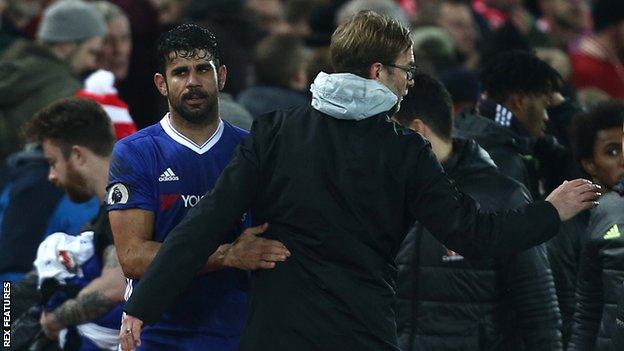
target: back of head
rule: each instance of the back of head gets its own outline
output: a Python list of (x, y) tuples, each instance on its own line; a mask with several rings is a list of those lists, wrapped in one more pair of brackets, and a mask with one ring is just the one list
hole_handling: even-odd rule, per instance
[(300, 70), (304, 69), (306, 58), (305, 49), (302, 41), (295, 36), (282, 34), (268, 36), (260, 42), (256, 48), (254, 58), (254, 64), (257, 82), (264, 85), (285, 87), (289, 88), (294, 75)]
[(362, 11), (369, 10), (396, 20), (403, 26), (409, 26), (409, 21), (404, 11), (395, 1), (387, 0), (351, 0), (344, 3), (338, 10), (336, 17), (336, 24), (339, 25), (349, 20), (353, 16)]
[(86, 40), (95, 37), (105, 37), (107, 30), (106, 24), (101, 14), (90, 4), (80, 0), (60, 0), (47, 8), (43, 14), (42, 20), (37, 33), (37, 39), (42, 42), (51, 43), (74, 42)]
[(105, 157), (110, 156), (115, 140), (113, 129), (110, 119), (101, 106), (94, 101), (80, 98), (73, 97), (54, 102), (37, 113), (34, 118), (26, 127), (26, 133), (29, 139), (38, 142), (45, 140), (51, 140), (60, 147), (67, 158), (73, 145), (85, 146), (98, 156)]
[(448, 92), (438, 80), (427, 74), (419, 73), (414, 78), (414, 86), (410, 88), (408, 93), (404, 98), (400, 110), (393, 116), (404, 126), (409, 126), (414, 119), (420, 119), (439, 137), (444, 140), (450, 141), (452, 137), (453, 119), (452, 99)]
[(332, 35), (330, 47), (330, 54), (333, 68), (336, 73), (351, 73), (365, 76), (368, 69), (375, 62), (390, 64), (404, 51), (410, 49), (412, 44), (408, 29), (404, 27), (396, 20), (383, 16), (371, 11), (361, 11), (346, 22), (340, 25)]
[(512, 94), (517, 93), (531, 95), (549, 94), (560, 90), (561, 78), (557, 71), (531, 53), (523, 51), (509, 51), (498, 55), (486, 62), (480, 74), (480, 80), (484, 90), (487, 94), (488, 98), (492, 99), (498, 103), (502, 103)]
[(173, 58), (178, 57), (187, 58), (207, 58), (213, 60), (216, 67), (220, 66), (220, 55), (216, 38), (212, 32), (196, 24), (182, 24), (162, 34), (159, 39), (157, 46), (157, 51), (160, 73), (165, 74), (167, 64), (172, 58), (170, 55), (173, 54)]
[(594, 0), (592, 7), (592, 17), (594, 25), (594, 29), (596, 32), (600, 32), (609, 27), (620, 23), (624, 21), (624, 1), (620, 0)]

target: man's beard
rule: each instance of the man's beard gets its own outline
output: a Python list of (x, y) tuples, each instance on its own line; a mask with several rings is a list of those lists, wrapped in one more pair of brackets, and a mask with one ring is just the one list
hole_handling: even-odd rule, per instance
[(88, 190), (87, 182), (85, 178), (76, 171), (74, 167), (70, 164), (68, 164), (66, 182), (65, 184), (60, 184), (61, 186), (66, 192), (69, 198), (74, 202), (79, 203), (83, 203), (88, 201), (94, 196)]
[[(183, 94), (180, 99), (170, 101), (172, 108), (186, 121), (194, 125), (205, 125), (216, 119), (218, 115), (218, 101), (217, 94), (211, 95), (198, 88), (190, 88), (188, 92)], [(203, 106), (195, 108), (190, 108), (184, 101), (193, 97), (205, 99)]]

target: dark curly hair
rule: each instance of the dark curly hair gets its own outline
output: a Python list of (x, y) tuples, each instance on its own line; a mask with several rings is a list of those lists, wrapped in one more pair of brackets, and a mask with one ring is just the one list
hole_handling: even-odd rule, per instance
[(483, 90), (487, 93), (488, 97), (498, 103), (503, 103), (512, 93), (520, 93), (537, 95), (548, 94), (561, 90), (562, 79), (558, 72), (546, 63), (538, 58), (533, 54), (528, 52), (515, 50), (502, 53), (487, 61), (481, 72), (480, 77)]
[(69, 157), (72, 146), (77, 145), (86, 147), (98, 155), (105, 157), (110, 155), (116, 139), (110, 119), (102, 107), (92, 100), (73, 97), (54, 102), (38, 112), (33, 119), (25, 127), (26, 134), (29, 139), (36, 142), (41, 142), (45, 139), (53, 141), (62, 151), (65, 157)]
[(577, 160), (589, 159), (593, 157), (594, 147), (597, 135), (599, 131), (616, 127), (621, 128), (624, 121), (624, 102), (620, 101), (613, 100), (601, 103), (595, 106), (588, 111), (575, 116), (572, 123), (572, 132), (574, 139), (575, 155)]
[(182, 24), (161, 35), (157, 45), (157, 53), (159, 60), (159, 69), (162, 74), (165, 74), (167, 64), (170, 60), (170, 54), (173, 53), (178, 57), (187, 58), (196, 58), (200, 59), (207, 58), (214, 60), (215, 66), (218, 67), (220, 62), (220, 57), (217, 40), (213, 33), (206, 29), (196, 24)]

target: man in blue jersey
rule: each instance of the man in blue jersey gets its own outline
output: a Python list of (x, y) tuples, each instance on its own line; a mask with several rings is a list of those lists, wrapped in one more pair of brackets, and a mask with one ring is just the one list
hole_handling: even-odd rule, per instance
[[(155, 74), (154, 81), (158, 91), (168, 99), (169, 111), (160, 122), (144, 129), (116, 144), (111, 165), (108, 192), (109, 216), (121, 265), (129, 281), (126, 296), (130, 297), (133, 288), (155, 256), (168, 233), (203, 196), (213, 188), (218, 177), (230, 160), (236, 146), (247, 136), (247, 132), (233, 126), (219, 118), (218, 95), (225, 83), (227, 71), (225, 66), (220, 64), (216, 39), (210, 32), (196, 25), (182, 25), (162, 35), (158, 47), (158, 54), (161, 62), (160, 73)], [(192, 283), (187, 286), (175, 305), (156, 323), (145, 328), (141, 350), (235, 350), (245, 321), (247, 305), (247, 277), (246, 272), (225, 267), (247, 269), (272, 268), (290, 254), (282, 243), (256, 236), (266, 229), (266, 225), (249, 229), (236, 239), (237, 231), (246, 219), (241, 217), (238, 221), (232, 222), (230, 240), (235, 243), (222, 245), (213, 253)]]

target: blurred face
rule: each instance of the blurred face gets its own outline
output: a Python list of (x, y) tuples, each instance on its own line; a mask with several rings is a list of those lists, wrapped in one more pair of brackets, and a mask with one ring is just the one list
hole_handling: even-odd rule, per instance
[(624, 159), (622, 155), (622, 138), (624, 135), (620, 126), (601, 130), (597, 133), (593, 148), (593, 154), (591, 159), (581, 161), (582, 165), (585, 171), (592, 176), (593, 181), (606, 188), (610, 189), (620, 181), (624, 175)]
[(97, 65), (98, 67), (112, 72), (115, 76), (117, 82), (124, 80), (127, 76), (132, 48), (132, 44), (129, 21), (123, 16), (118, 16), (107, 22), (108, 30), (107, 35), (105, 38), (97, 59)]
[[(197, 57), (183, 58), (171, 53), (169, 62), (166, 68), (165, 89), (164, 94), (168, 99), (170, 110), (192, 124), (203, 125), (210, 123), (218, 118), (218, 93), (223, 87), (226, 75), (225, 66), (221, 66), (217, 69), (213, 60), (202, 50)], [(159, 86), (160, 93), (164, 91)]]
[(78, 45), (68, 57), (71, 67), (76, 74), (81, 74), (89, 70), (95, 69), (98, 55), (101, 49), (103, 41), (103, 38), (99, 37), (94, 37), (84, 41)]
[(535, 138), (540, 138), (544, 136), (544, 133), (548, 119), (548, 115), (546, 110), (551, 104), (552, 98), (551, 94), (543, 94), (539, 95), (525, 95), (517, 97), (517, 102), (509, 107), (527, 131)]
[(544, 12), (544, 15), (556, 25), (567, 29), (579, 31), (583, 30), (585, 23), (585, 14), (587, 10), (587, 5), (584, 0), (545, 0), (542, 7)]
[(624, 21), (622, 21), (616, 28), (616, 38), (613, 40), (615, 49), (618, 56), (620, 60), (624, 60)]
[(88, 190), (87, 182), (84, 176), (80, 174), (74, 166), (74, 162), (71, 154), (69, 159), (65, 158), (61, 149), (53, 142), (46, 138), (43, 143), (44, 156), (49, 165), (49, 169), (48, 180), (56, 186), (64, 189), (68, 196), (72, 201), (80, 203), (88, 201), (95, 195)]
[[(413, 80), (408, 80), (406, 71), (402, 69), (395, 67), (384, 66), (379, 76), (379, 81), (391, 90), (398, 98), (399, 103), (407, 93), (408, 88), (414, 84)], [(414, 66), (414, 59), (412, 47), (411, 47), (399, 55), (393, 64), (401, 66)]]
[(462, 54), (466, 55), (472, 53), (475, 49), (475, 39), (476, 35), (474, 22), (470, 8), (466, 5), (460, 4), (454, 4), (444, 3), (440, 9), (440, 16), (438, 23), (441, 27), (447, 30), (451, 36), (458, 51)]

